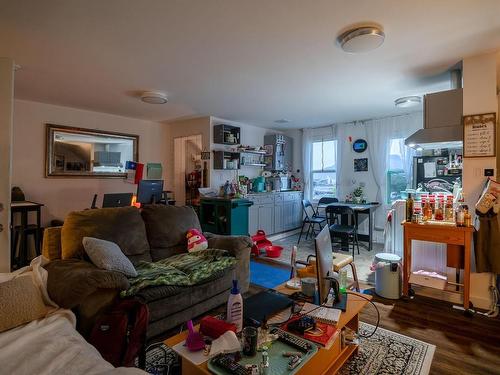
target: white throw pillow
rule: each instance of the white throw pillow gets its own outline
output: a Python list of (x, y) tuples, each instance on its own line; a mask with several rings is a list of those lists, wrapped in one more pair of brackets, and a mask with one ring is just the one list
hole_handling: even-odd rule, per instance
[(98, 268), (107, 270), (120, 272), (127, 276), (133, 277), (137, 277), (137, 272), (131, 262), (123, 253), (118, 245), (113, 242), (91, 237), (84, 237), (82, 241), (85, 250), (93, 264)]

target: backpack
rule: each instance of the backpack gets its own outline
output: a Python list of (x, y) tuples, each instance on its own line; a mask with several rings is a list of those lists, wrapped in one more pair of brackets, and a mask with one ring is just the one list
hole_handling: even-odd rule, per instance
[(146, 334), (149, 318), (149, 311), (146, 305), (134, 299), (124, 299), (117, 302), (111, 309), (100, 316), (95, 323), (90, 334), (89, 343), (95, 347), (100, 353), (102, 357), (116, 367), (122, 366), (129, 367), (133, 367), (135, 359), (144, 348), (146, 339)]

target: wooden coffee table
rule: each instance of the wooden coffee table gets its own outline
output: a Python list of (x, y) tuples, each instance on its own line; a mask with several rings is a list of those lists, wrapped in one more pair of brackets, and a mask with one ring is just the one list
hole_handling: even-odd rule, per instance
[[(358, 351), (358, 345), (348, 345), (341, 349), (341, 338), (339, 334), (336, 340), (330, 349), (319, 348), (317, 353), (306, 363), (301, 367), (297, 374), (302, 375), (306, 375), (335, 374), (350, 357)], [(357, 331), (359, 327), (359, 313), (365, 307), (368, 302), (364, 297), (371, 299), (369, 295), (358, 296), (359, 292), (352, 294), (348, 294), (348, 299), (346, 312), (343, 312), (337, 325), (338, 329), (348, 327), (353, 330)], [(195, 365), (182, 356), (182, 375), (211, 374), (207, 366), (207, 362), (200, 365)], [(184, 331), (164, 341), (167, 346), (172, 347), (186, 339), (188, 331)], [(287, 288), (284, 283), (274, 289), (286, 295), (292, 294), (295, 291)]]

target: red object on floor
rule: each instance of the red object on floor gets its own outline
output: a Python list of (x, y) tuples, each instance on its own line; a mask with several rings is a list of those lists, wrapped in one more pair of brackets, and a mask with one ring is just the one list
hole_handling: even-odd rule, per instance
[(268, 246), (265, 248), (267, 257), (276, 258), (280, 257), (283, 247), (275, 245), (270, 245), (272, 246)]
[(256, 234), (250, 237), (252, 238), (253, 244), (251, 251), (251, 254), (253, 254), (256, 256), (260, 256), (260, 249), (264, 249), (268, 246), (272, 246), (272, 242), (267, 239), (265, 231), (261, 230), (258, 230)]

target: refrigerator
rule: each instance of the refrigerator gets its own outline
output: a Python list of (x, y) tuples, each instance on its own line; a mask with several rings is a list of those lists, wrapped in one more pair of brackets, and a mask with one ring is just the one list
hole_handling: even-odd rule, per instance
[(449, 163), (449, 158), (446, 154), (445, 156), (416, 156), (413, 160), (413, 189), (422, 188), (420, 189), (431, 193), (438, 192), (453, 192), (453, 186), (455, 182), (459, 182), (461, 187), (462, 174), (462, 170), (458, 168), (452, 169), (448, 169)]
[(285, 172), (292, 171), (293, 166), (292, 162), (293, 158), (293, 139), (287, 136), (280, 134), (264, 135), (264, 147), (267, 153), (265, 157), (265, 170)]

